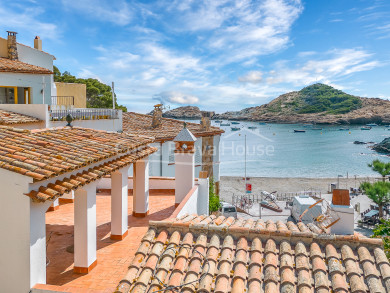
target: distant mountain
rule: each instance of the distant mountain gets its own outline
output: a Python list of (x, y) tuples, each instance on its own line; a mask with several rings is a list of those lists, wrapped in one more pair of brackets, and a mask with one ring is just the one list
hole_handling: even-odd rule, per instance
[[(317, 83), (304, 88), (299, 91), (295, 91), (281, 95), (267, 104), (248, 108), (238, 111), (227, 112), (214, 115), (212, 119), (229, 119), (270, 122), (277, 123), (306, 123), (329, 124), (352, 124), (381, 123), (390, 124), (390, 101), (377, 98), (364, 98), (348, 94), (327, 85)], [(181, 107), (168, 112), (176, 111), (180, 114), (180, 118), (191, 118), (186, 113), (186, 107)], [(190, 116), (194, 116), (195, 112), (202, 112), (196, 107), (188, 107)]]

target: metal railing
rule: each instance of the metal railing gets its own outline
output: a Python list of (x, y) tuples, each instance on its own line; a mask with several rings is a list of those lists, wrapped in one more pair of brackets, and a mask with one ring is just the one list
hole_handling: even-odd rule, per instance
[(75, 100), (74, 96), (51, 96), (51, 105), (60, 105), (71, 106), (75, 105)]
[(78, 109), (60, 110), (50, 110), (50, 121), (66, 121), (66, 117), (69, 113), (72, 116), (73, 120), (90, 120), (113, 119), (119, 119), (119, 110), (115, 109), (105, 109), (85, 108), (76, 108)]

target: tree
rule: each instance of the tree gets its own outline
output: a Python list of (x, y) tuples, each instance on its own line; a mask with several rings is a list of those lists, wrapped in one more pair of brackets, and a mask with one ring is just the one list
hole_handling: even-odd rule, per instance
[(381, 219), (381, 223), (377, 224), (373, 230), (373, 238), (382, 238), (384, 247), (384, 251), (388, 259), (390, 259), (390, 220), (387, 220)]
[(385, 182), (385, 179), (386, 175), (390, 175), (390, 162), (386, 163), (376, 159), (370, 164), (367, 165), (374, 171), (378, 173), (382, 176), (383, 182)]
[(390, 202), (390, 182), (383, 182), (379, 181), (374, 183), (364, 182), (360, 185), (360, 187), (364, 192), (367, 196), (371, 200), (378, 205), (379, 209), (379, 218), (383, 218), (383, 207)]
[[(59, 82), (75, 83), (79, 83), (86, 84), (86, 90), (87, 108), (112, 108), (112, 94), (111, 87), (107, 85), (100, 82), (99, 80), (91, 78), (85, 79), (77, 78), (67, 71), (61, 73), (59, 69), (55, 66), (53, 66), (54, 77), (54, 81)], [(124, 112), (127, 112), (127, 108), (124, 106), (116, 104), (116, 109), (120, 109)]]
[(209, 182), (209, 213), (216, 212), (221, 206), (219, 197), (215, 193), (215, 185), (213, 177), (210, 177)]

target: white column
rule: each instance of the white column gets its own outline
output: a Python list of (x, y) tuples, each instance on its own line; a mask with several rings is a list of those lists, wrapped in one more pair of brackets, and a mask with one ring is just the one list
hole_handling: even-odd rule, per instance
[(30, 288), (38, 283), (42, 284), (46, 284), (46, 231), (45, 214), (49, 206), (50, 202), (40, 203), (33, 203), (32, 201), (30, 208), (30, 272)]
[(97, 263), (96, 256), (96, 188), (97, 182), (93, 182), (75, 191), (74, 214), (74, 271), (77, 273), (87, 273), (95, 267)]
[(59, 209), (59, 201), (58, 197), (55, 201), (54, 200), (52, 204), (49, 208), (48, 211), (54, 211), (58, 209)]
[(128, 172), (130, 165), (111, 174), (111, 234), (110, 238), (114, 240), (120, 240), (124, 239), (127, 235), (128, 231)]
[(190, 190), (194, 187), (195, 175), (195, 152), (175, 152), (174, 157), (175, 155), (175, 205), (178, 205), (183, 200)]
[(141, 160), (137, 161), (133, 164), (133, 216), (138, 217), (145, 217), (149, 212), (149, 162), (148, 158), (146, 158)]
[(207, 172), (203, 171), (201, 171), (199, 175), (198, 183), (199, 187), (197, 212), (198, 215), (209, 215), (209, 179), (207, 176)]

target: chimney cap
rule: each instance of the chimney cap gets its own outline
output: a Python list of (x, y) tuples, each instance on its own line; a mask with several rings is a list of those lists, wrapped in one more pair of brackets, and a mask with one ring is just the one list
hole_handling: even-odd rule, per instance
[(182, 130), (179, 133), (174, 139), (173, 141), (178, 142), (194, 142), (198, 139), (184, 126)]
[(36, 36), (35, 39), (40, 39), (40, 37), (38, 36)]
[(12, 31), (7, 31), (8, 35), (15, 35), (19, 33)]

